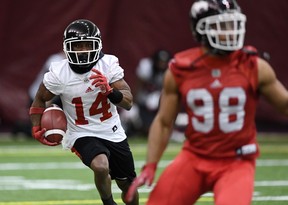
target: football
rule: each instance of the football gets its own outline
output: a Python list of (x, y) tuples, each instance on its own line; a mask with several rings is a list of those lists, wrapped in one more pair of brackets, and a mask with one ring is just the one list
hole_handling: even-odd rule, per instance
[(41, 122), (41, 126), (42, 128), (46, 128), (45, 136), (49, 142), (61, 142), (66, 132), (67, 128), (67, 120), (65, 114), (62, 109), (58, 106), (54, 104), (51, 106), (46, 108), (43, 113), (42, 115)]

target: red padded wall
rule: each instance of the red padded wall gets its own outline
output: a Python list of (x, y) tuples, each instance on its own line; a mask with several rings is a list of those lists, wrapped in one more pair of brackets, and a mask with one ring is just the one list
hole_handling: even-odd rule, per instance
[[(43, 0), (39, 1), (29, 0), (24, 1), (8, 0), (2, 0), (0, 10), (0, 57), (1, 61), (0, 74), (0, 116), (2, 129), (9, 126), (19, 119), (28, 119), (27, 105), (28, 101), (28, 88), (39, 71), (48, 56), (62, 49), (62, 35), (67, 24), (76, 19), (85, 18), (92, 20), (98, 25), (102, 33), (104, 52), (118, 55), (120, 63), (125, 70), (126, 80), (132, 85), (134, 78), (135, 68), (139, 59), (150, 54), (158, 48), (168, 49), (173, 53), (196, 45), (192, 37), (189, 26), (188, 13), (193, 0), (147, 0), (143, 1), (125, 0), (118, 1), (112, 0), (65, 0), (57, 1)], [(246, 43), (254, 45), (262, 51), (269, 52), (271, 57), (270, 62), (282, 82), (288, 87), (288, 70), (285, 60), (288, 43), (287, 39), (288, 33), (287, 21), (288, 17), (288, 4), (287, 0), (272, 1), (268, 0), (238, 0), (248, 18)], [(288, 120), (261, 101), (256, 120), (287, 124)]]

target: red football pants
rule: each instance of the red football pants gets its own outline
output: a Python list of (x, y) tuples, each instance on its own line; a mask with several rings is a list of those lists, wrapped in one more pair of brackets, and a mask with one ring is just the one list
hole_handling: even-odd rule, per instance
[(214, 197), (215, 205), (250, 205), (252, 200), (254, 187), (255, 160), (250, 160), (237, 158), (233, 159), (208, 159), (197, 156), (188, 151), (182, 150), (175, 159), (162, 173), (156, 185), (150, 194), (147, 205), (193, 205), (199, 198), (203, 194), (209, 191), (213, 191)]

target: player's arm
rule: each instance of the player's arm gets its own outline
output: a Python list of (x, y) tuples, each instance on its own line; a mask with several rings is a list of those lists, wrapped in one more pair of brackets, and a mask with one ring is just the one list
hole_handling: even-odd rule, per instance
[(138, 187), (145, 184), (149, 186), (151, 185), (154, 179), (155, 174), (158, 163), (169, 141), (170, 136), (179, 108), (180, 102), (178, 90), (174, 79), (170, 70), (167, 70), (165, 74), (164, 80), (163, 87), (160, 100), (160, 105), (157, 114), (152, 123), (150, 127), (148, 138), (148, 146), (146, 163), (143, 168), (139, 176), (134, 180), (129, 189), (125, 197), (126, 202), (131, 202), (136, 193)]
[(34, 100), (31, 106), (29, 111), (31, 123), (32, 123), (32, 133), (33, 137), (41, 143), (45, 145), (51, 146), (55, 146), (59, 144), (58, 142), (49, 142), (44, 136), (45, 131), (46, 133), (46, 128), (41, 127), (40, 122), (41, 122), (41, 118), (43, 111), (44, 111), (46, 102), (51, 100), (55, 95), (48, 90), (44, 85), (42, 82), (37, 92)]
[[(44, 85), (45, 84), (41, 83), (35, 97), (30, 109), (30, 111), (34, 108), (39, 108), (40, 111), (42, 107), (43, 111), (44, 110), (46, 106), (46, 102), (52, 100), (52, 99), (55, 95), (48, 90)], [(41, 115), (43, 114), (35, 112), (37, 113), (30, 113), (30, 117), (32, 125), (33, 126), (38, 126), (40, 125)]]
[(163, 87), (160, 100), (160, 105), (157, 114), (154, 119), (150, 127), (148, 137), (147, 163), (158, 163), (169, 141), (170, 135), (176, 118), (179, 110), (179, 106), (180, 102), (178, 90), (175, 80), (170, 70), (168, 69), (165, 74), (164, 80)]
[(133, 104), (133, 96), (131, 92), (131, 90), (129, 86), (125, 80), (123, 79), (121, 79), (111, 84), (111, 88), (112, 87), (114, 91), (116, 90), (122, 93), (123, 97), (121, 101), (116, 105), (120, 107), (121, 107), (127, 110), (130, 110)]
[(287, 115), (288, 115), (288, 92), (286, 88), (283, 85), (277, 78), (275, 73), (271, 66), (264, 60), (260, 58), (258, 58), (258, 69), (259, 89), (260, 93), (265, 97), (265, 99), (277, 109), (281, 112)]

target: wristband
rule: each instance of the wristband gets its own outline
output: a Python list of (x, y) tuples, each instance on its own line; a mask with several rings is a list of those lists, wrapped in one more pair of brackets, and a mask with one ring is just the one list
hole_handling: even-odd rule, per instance
[(42, 114), (44, 112), (45, 108), (39, 107), (30, 107), (29, 111), (29, 115), (36, 114)]
[(114, 89), (113, 89), (111, 93), (107, 95), (108, 99), (114, 104), (117, 104), (121, 102), (123, 98), (123, 96), (122, 92), (118, 91), (120, 90)]

